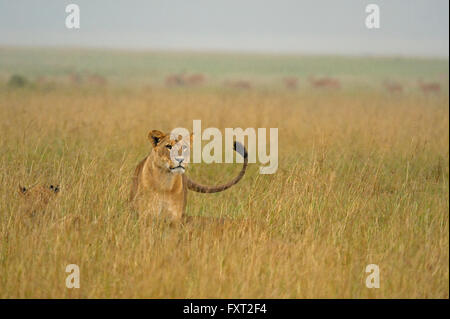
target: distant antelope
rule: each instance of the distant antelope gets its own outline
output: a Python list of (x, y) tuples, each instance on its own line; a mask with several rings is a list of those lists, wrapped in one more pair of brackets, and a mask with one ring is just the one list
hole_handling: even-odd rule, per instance
[(421, 90), (425, 93), (438, 93), (440, 90), (440, 84), (436, 82), (431, 82), (425, 83), (427, 82), (422, 82), (422, 80), (419, 81), (419, 86)]
[(298, 79), (295, 77), (286, 77), (283, 79), (284, 85), (285, 83), (286, 88), (291, 89), (296, 89), (298, 85)]
[(36, 83), (39, 85), (44, 85), (48, 83), (48, 81), (47, 77), (43, 76), (40, 76), (36, 78)]
[(91, 84), (99, 86), (105, 86), (107, 84), (107, 80), (102, 76), (97, 74), (93, 74), (88, 77), (88, 82)]
[(400, 83), (391, 81), (385, 81), (383, 84), (386, 89), (391, 93), (399, 93), (403, 91), (403, 87)]
[(245, 80), (238, 80), (234, 81), (227, 81), (225, 82), (225, 86), (234, 88), (243, 89), (251, 89), (252, 86), (250, 82)]
[(183, 74), (174, 74), (167, 76), (165, 82), (167, 86), (181, 86), (185, 85), (185, 78)]
[(73, 85), (78, 85), (82, 83), (82, 79), (80, 75), (78, 73), (72, 72), (68, 75), (69, 79), (69, 82)]
[(197, 86), (203, 84), (205, 80), (205, 76), (203, 74), (199, 73), (192, 74), (190, 75), (186, 75), (182, 73), (183, 74), (173, 74), (168, 76), (165, 81), (167, 86)]
[(313, 77), (310, 77), (309, 80), (312, 85), (316, 88), (324, 88), (339, 89), (341, 86), (339, 80), (333, 78), (327, 77), (325, 77), (317, 79)]
[(200, 73), (196, 73), (185, 77), (185, 79), (184, 79), (187, 84), (190, 85), (194, 86), (203, 84), (205, 80), (205, 76), (204, 75)]

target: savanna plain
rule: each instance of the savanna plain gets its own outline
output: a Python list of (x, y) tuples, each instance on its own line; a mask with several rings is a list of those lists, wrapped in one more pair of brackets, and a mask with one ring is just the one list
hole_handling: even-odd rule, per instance
[[(449, 127), (448, 60), (384, 58), (307, 57), (194, 53), (80, 51), (1, 48), (0, 57), (0, 298), (449, 298)], [(187, 213), (193, 219), (176, 225), (151, 221), (142, 222), (127, 202), (134, 167), (151, 151), (147, 135), (152, 128), (168, 132), (175, 127), (191, 128), (194, 119), (202, 119), (202, 128), (278, 128), (278, 169), (275, 174), (260, 175), (259, 164), (251, 164), (244, 178), (229, 190), (215, 194), (189, 193)], [(42, 213), (31, 216), (24, 213), (24, 201), (18, 193), (18, 185), (32, 185), (37, 183), (59, 184), (61, 191)], [(203, 184), (221, 184), (236, 175), (242, 164), (190, 164), (187, 173), (190, 177)], [(67, 264), (77, 264), (80, 269), (80, 289), (66, 289)], [(380, 271), (380, 289), (366, 288), (367, 264), (378, 264)], [(194, 82), (164, 81), (176, 72), (182, 74), (202, 74)], [(339, 81), (339, 87), (316, 87), (312, 79), (327, 76)], [(440, 89), (426, 91), (417, 84), (419, 80), (439, 83)], [(401, 90), (382, 85), (387, 80), (401, 86)]]

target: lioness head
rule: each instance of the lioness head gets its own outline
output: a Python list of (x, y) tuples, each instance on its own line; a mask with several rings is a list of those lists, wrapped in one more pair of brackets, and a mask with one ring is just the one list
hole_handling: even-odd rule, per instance
[(33, 187), (29, 188), (19, 185), (19, 194), (27, 197), (32, 196), (38, 196), (46, 194), (49, 195), (56, 195), (59, 193), (60, 189), (59, 185), (37, 185)]
[(153, 147), (152, 153), (154, 154), (154, 163), (157, 167), (170, 173), (179, 174), (183, 174), (188, 166), (189, 158), (190, 144), (192, 144), (192, 134), (188, 137), (183, 137), (179, 134), (176, 138), (170, 134), (165, 134), (157, 130), (153, 130), (149, 132), (148, 137)]
[(57, 185), (44, 185), (40, 184), (29, 188), (19, 185), (19, 193), (24, 199), (26, 204), (31, 206), (28, 208), (32, 209), (31, 213), (37, 210), (44, 209), (46, 205), (58, 195), (60, 191), (60, 187)]

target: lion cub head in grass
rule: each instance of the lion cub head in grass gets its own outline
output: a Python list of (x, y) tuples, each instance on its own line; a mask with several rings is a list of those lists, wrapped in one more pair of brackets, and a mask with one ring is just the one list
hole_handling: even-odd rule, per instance
[(28, 211), (33, 214), (39, 210), (44, 210), (47, 205), (60, 193), (60, 189), (59, 185), (45, 185), (41, 184), (35, 185), (29, 188), (22, 186), (19, 183), (19, 188), (18, 192), (26, 202)]
[(243, 167), (238, 175), (227, 183), (222, 185), (212, 186), (202, 185), (193, 181), (185, 174), (189, 157), (190, 146), (193, 138), (192, 133), (189, 138), (180, 136), (175, 137), (157, 130), (151, 130), (148, 135), (151, 146), (150, 152), (137, 166), (134, 173), (130, 195), (130, 200), (138, 211), (141, 216), (145, 216), (168, 219), (172, 221), (178, 221), (184, 216), (187, 198), (187, 191), (190, 190), (202, 193), (212, 193), (224, 191), (239, 182), (244, 175), (248, 164), (248, 159), (247, 152), (244, 146), (236, 141), (234, 144), (234, 150), (244, 157)]

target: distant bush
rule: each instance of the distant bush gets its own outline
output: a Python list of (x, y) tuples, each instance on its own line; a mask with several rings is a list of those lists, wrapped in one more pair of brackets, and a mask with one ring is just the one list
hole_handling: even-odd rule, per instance
[(25, 87), (26, 86), (28, 82), (26, 78), (24, 76), (15, 74), (11, 76), (8, 82), (8, 86), (16, 88), (23, 87)]

